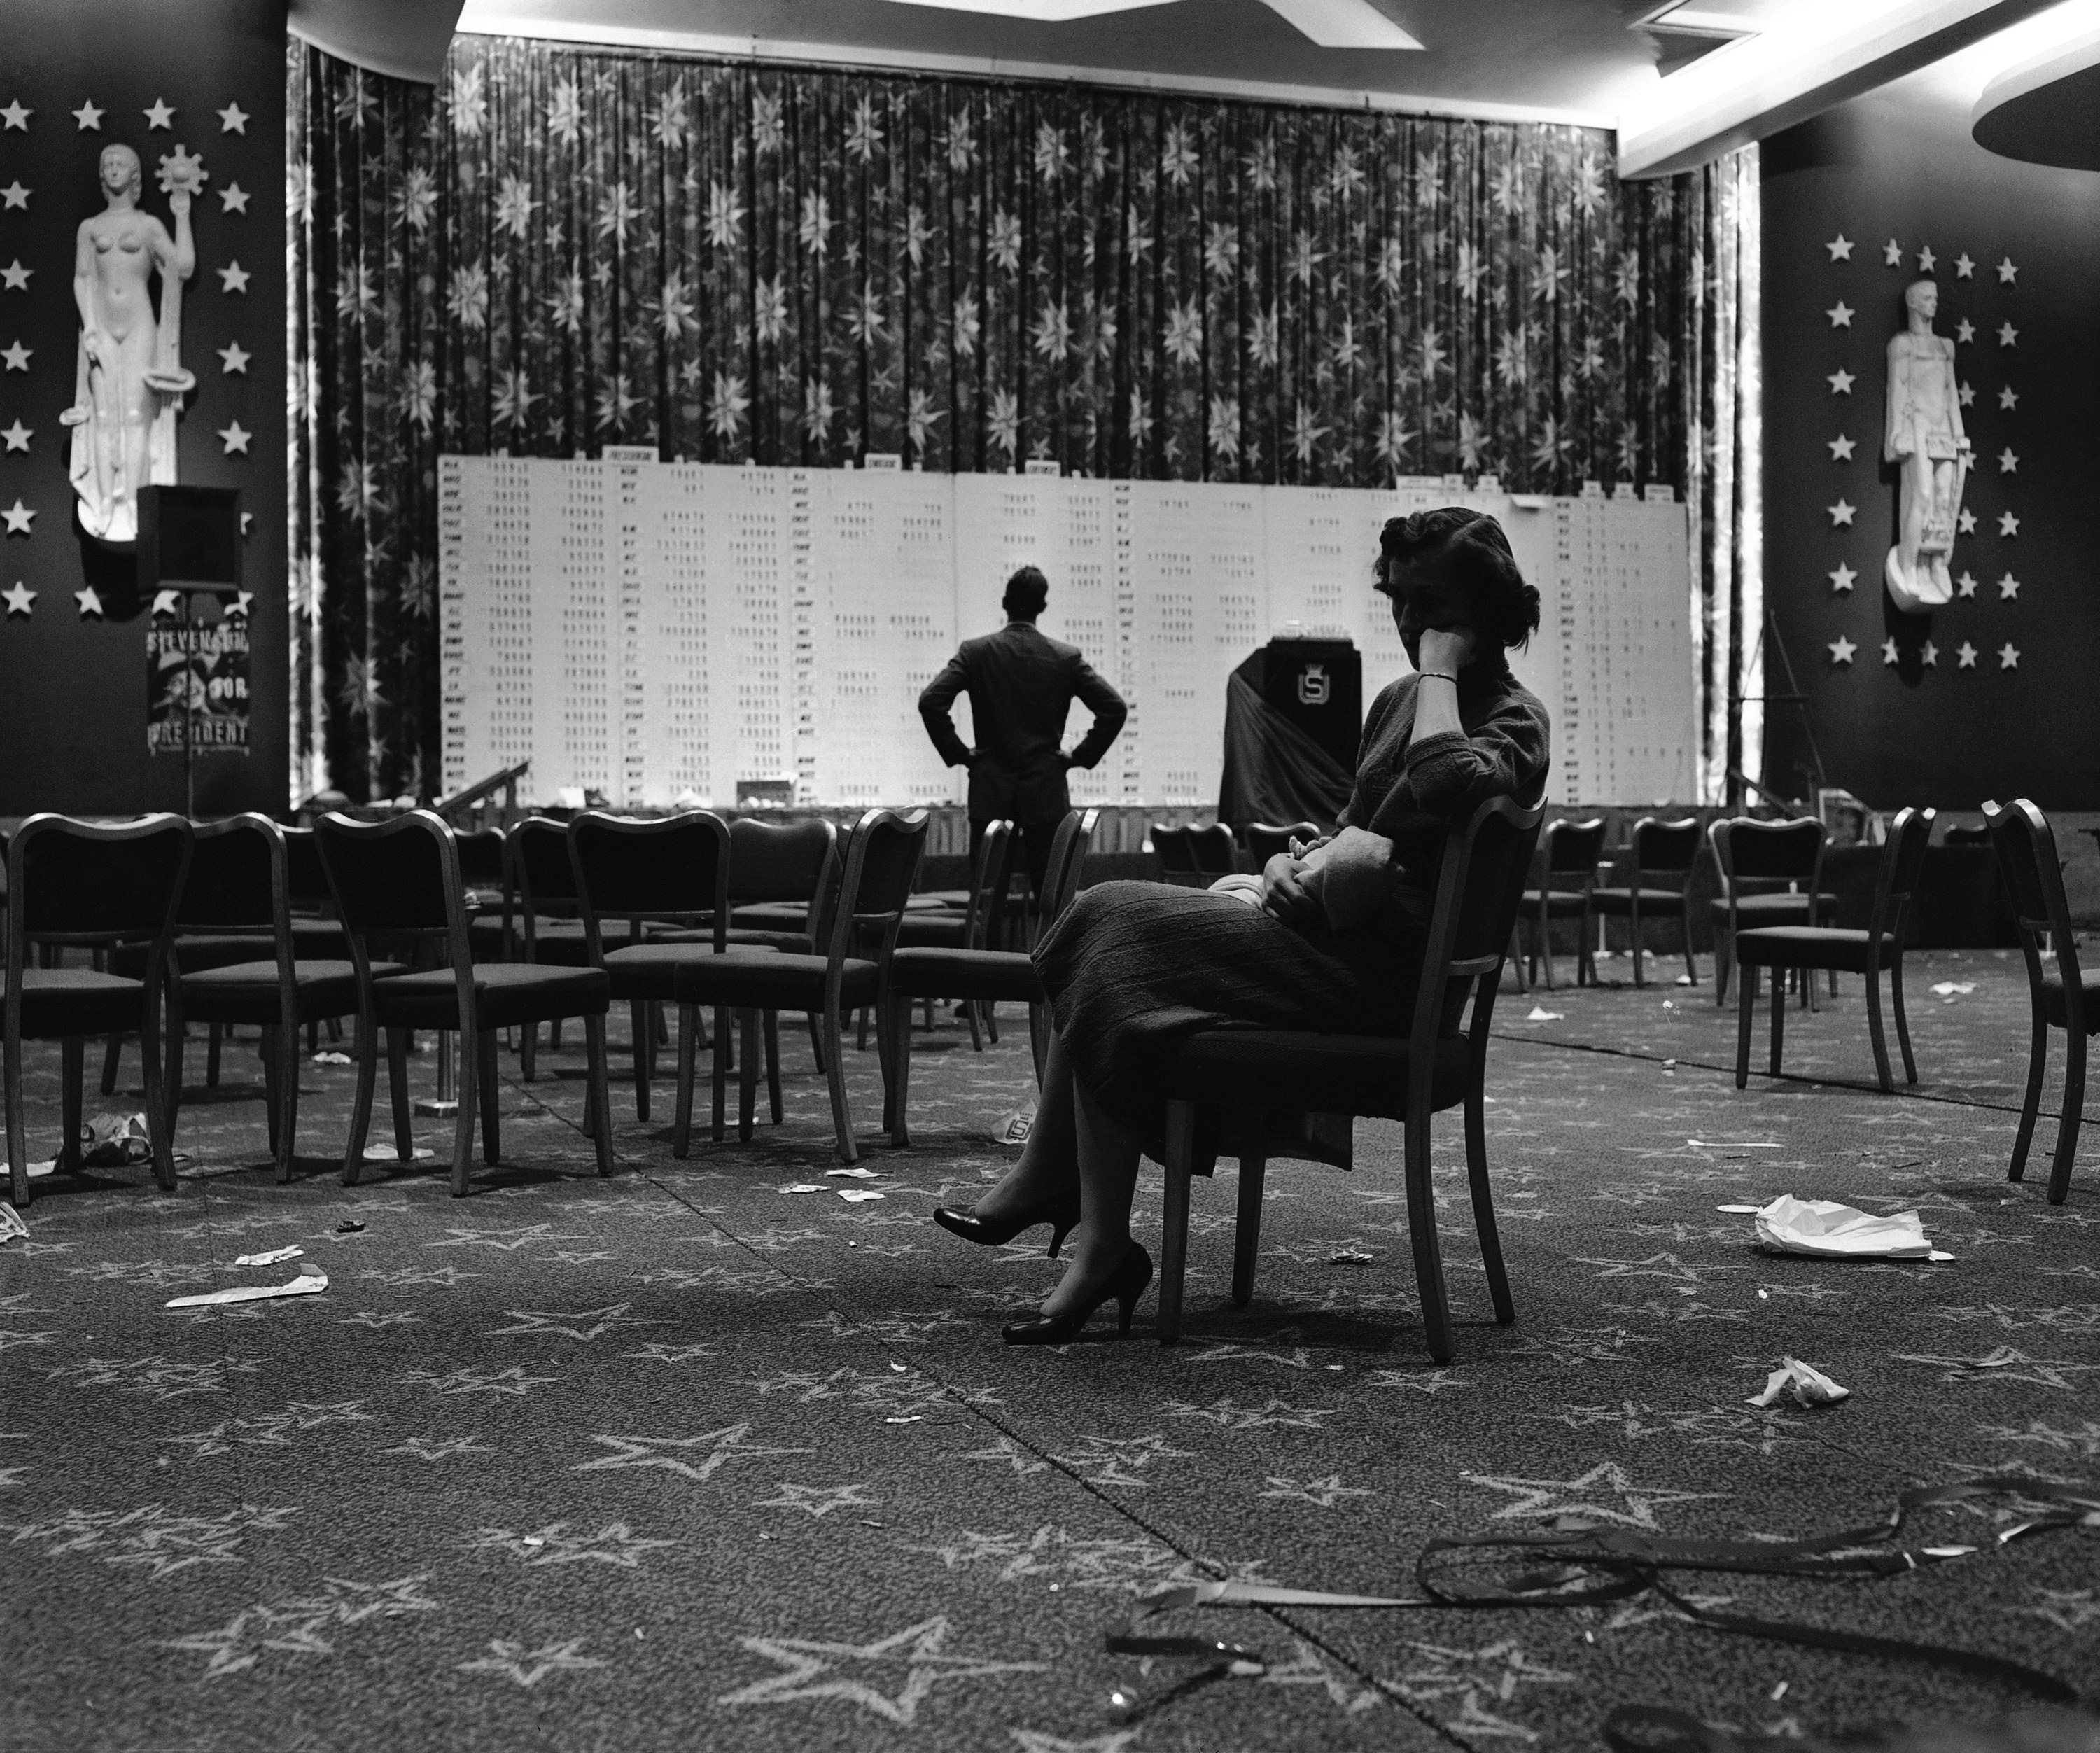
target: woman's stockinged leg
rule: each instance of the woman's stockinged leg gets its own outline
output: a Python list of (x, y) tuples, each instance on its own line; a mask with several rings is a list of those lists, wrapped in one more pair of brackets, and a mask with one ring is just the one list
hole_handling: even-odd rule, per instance
[(1051, 1035), (1036, 1117), (1019, 1159), (1004, 1177), (978, 1199), (973, 1208), (978, 1218), (992, 1221), (1070, 1208), (1079, 1198), (1079, 1168), (1073, 1095), (1074, 1085), (1069, 1060), (1054, 1030)]
[(1040, 1306), (1043, 1315), (1058, 1316), (1096, 1302), (1131, 1247), (1130, 1216), (1140, 1154), (1140, 1133), (1117, 1119), (1075, 1080), (1071, 1080), (1072, 1103), (1076, 1124), (1077, 1161), (1081, 1193), (1081, 1220), (1070, 1249), (1072, 1265)]

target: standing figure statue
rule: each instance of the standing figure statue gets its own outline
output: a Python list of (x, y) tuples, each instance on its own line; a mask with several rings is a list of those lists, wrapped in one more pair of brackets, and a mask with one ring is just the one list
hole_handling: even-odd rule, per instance
[(1933, 333), (1938, 289), (1931, 280), (1919, 280), (1905, 289), (1908, 325), (1888, 342), (1885, 460), (1900, 466), (1899, 539), (1888, 551), (1885, 567), (1886, 587), (1897, 606), (1908, 613), (1923, 613), (1952, 600), (1954, 589), (1949, 567), (1959, 509), (1974, 450), (1963, 427), (1952, 341)]
[[(140, 208), (142, 163), (131, 147), (112, 143), (100, 154), (99, 174), (106, 208), (78, 227), (73, 286), (82, 323), (74, 402), (60, 419), (73, 430), (69, 469), (83, 528), (102, 541), (124, 544), (137, 538), (139, 489), (178, 480), (175, 413), (196, 378), (180, 364), (182, 285), (195, 272), (196, 254), (189, 216), (192, 200), (205, 179), (201, 159), (177, 148), (160, 161), (160, 184), (170, 197), (174, 233)], [(157, 317), (149, 290), (155, 272), (161, 277)]]

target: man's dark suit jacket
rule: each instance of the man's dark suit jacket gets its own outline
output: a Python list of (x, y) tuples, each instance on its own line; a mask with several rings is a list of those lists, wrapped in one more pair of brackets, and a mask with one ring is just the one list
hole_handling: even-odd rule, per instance
[[(1075, 697), (1093, 711), (1095, 722), (1070, 757), (1069, 765), (1090, 770), (1106, 751), (1125, 722), (1127, 709), (1118, 692), (1089, 665), (1078, 648), (1050, 639), (1029, 621), (1014, 620), (994, 634), (968, 641), (920, 696), (920, 709), (935, 747), (948, 765), (969, 765), (968, 814), (973, 820), (1004, 816), (1027, 824), (1060, 818), (1070, 807), (1065, 759), (1060, 747), (1070, 705)], [(955, 729), (951, 710), (958, 695), (968, 691), (977, 746), (975, 761)]]

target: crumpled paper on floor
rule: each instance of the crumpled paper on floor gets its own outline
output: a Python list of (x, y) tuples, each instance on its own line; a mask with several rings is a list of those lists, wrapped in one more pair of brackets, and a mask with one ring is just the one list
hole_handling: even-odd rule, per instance
[(272, 1265), (302, 1256), (304, 1249), (298, 1244), (290, 1244), (272, 1250), (237, 1256), (234, 1262), (236, 1266), (259, 1266)]
[(82, 1160), (87, 1167), (120, 1166), (147, 1160), (152, 1151), (145, 1114), (117, 1115), (101, 1111), (82, 1124), (80, 1138)]
[(1785, 1399), (1809, 1409), (1835, 1404), (1849, 1397), (1851, 1391), (1837, 1383), (1813, 1366), (1787, 1355), (1781, 1358), (1781, 1367), (1769, 1374), (1764, 1390), (1745, 1403), (1752, 1406), (1769, 1407)]
[(1532, 1022), (1540, 1022), (1564, 1019), (1564, 1013), (1548, 1011), (1542, 1007), (1536, 1005), (1523, 1020)]
[(29, 1233), (27, 1225), (11, 1204), (0, 1200), (0, 1246), (18, 1237), (27, 1238)]
[(329, 1278), (316, 1267), (308, 1266), (298, 1276), (282, 1285), (234, 1287), (217, 1291), (173, 1299), (163, 1305), (170, 1309), (232, 1305), (259, 1300), (316, 1294), (329, 1288)]
[(1035, 1099), (1031, 1098), (1004, 1118), (991, 1129), (989, 1137), (995, 1144), (1014, 1146), (1025, 1145), (1030, 1133), (1036, 1116), (1037, 1105)]
[(1935, 1250), (1924, 1234), (1919, 1215), (1915, 1210), (1877, 1217), (1833, 1201), (1798, 1199), (1789, 1194), (1780, 1195), (1755, 1212), (1755, 1225), (1760, 1243), (1774, 1252), (1825, 1258), (1950, 1260), (1952, 1256)]

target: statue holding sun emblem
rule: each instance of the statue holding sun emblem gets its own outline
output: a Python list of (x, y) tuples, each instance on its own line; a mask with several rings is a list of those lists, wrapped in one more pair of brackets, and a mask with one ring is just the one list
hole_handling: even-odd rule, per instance
[[(90, 535), (114, 544), (136, 540), (139, 489), (178, 480), (175, 418), (183, 398), (196, 383), (180, 360), (183, 283), (194, 274), (196, 258), (188, 214), (206, 177), (201, 157), (178, 147), (159, 161), (159, 186), (169, 196), (174, 232), (139, 207), (143, 179), (139, 156), (128, 145), (112, 143), (99, 155), (99, 176), (106, 209), (78, 227), (73, 289), (82, 322), (74, 404), (61, 415), (62, 423), (73, 430), (68, 474), (78, 500), (80, 523)], [(157, 314), (150, 285), (157, 272), (161, 280)]]
[(1954, 592), (1949, 563), (1965, 478), (1973, 459), (1973, 446), (1964, 431), (1952, 342), (1932, 332), (1938, 300), (1938, 286), (1930, 279), (1915, 281), (1905, 290), (1906, 327), (1890, 339), (1887, 350), (1887, 398), (1884, 458), (1900, 470), (1899, 539), (1886, 556), (1885, 575), (1889, 594), (1898, 607), (1908, 613), (1925, 613), (1952, 600)]

